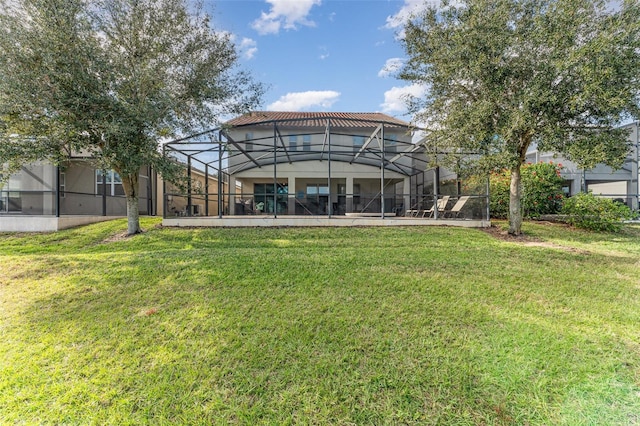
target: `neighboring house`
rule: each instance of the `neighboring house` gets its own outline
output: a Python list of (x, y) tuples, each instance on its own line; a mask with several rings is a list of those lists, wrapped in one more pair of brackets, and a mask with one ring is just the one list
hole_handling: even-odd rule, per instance
[(218, 216), (223, 210), (224, 203), (229, 199), (223, 195), (228, 193), (228, 181), (223, 179), (218, 182), (218, 171), (194, 158), (188, 158), (185, 162), (188, 184), (184, 190), (172, 184), (159, 182), (164, 195), (160, 194), (163, 206), (162, 213), (164, 217), (205, 216)]
[[(20, 171), (10, 176), (6, 182), (0, 184), (0, 231), (51, 231), (126, 215), (126, 201), (120, 178), (114, 171), (97, 169), (89, 158), (77, 157), (58, 167), (46, 162), (40, 162), (23, 166)], [(144, 215), (155, 215), (159, 207), (156, 195), (159, 191), (156, 174), (146, 166), (140, 171), (139, 205), (140, 213)]]
[[(340, 113), (259, 111), (246, 114), (228, 121), (220, 128), (168, 143), (165, 147), (175, 152), (179, 161), (192, 164), (189, 168), (205, 174), (203, 166), (212, 168), (223, 177), (223, 193), (204, 191), (209, 197), (219, 200), (218, 217), (235, 217), (240, 225), (277, 222), (254, 222), (257, 218), (347, 217), (432, 219), (445, 217), (464, 195), (469, 195), (454, 213), (457, 219), (487, 220), (486, 187), (478, 194), (463, 194), (461, 184), (456, 175), (443, 169), (430, 169), (424, 146), (413, 142), (413, 128), (409, 123), (381, 113)], [(191, 221), (170, 219), (166, 224), (202, 224), (203, 220)], [(436, 201), (445, 197), (440, 210), (431, 209)], [(190, 194), (167, 193), (173, 199)], [(190, 193), (201, 201), (204, 194)], [(180, 216), (169, 212), (164, 218)], [(198, 167), (193, 168), (193, 162), (200, 158)]]
[(622, 167), (618, 170), (614, 170), (607, 166), (600, 164), (592, 169), (581, 169), (575, 163), (553, 153), (547, 152), (539, 152), (535, 146), (527, 153), (526, 161), (531, 163), (548, 162), (560, 163), (564, 167), (561, 173), (566, 182), (564, 189), (566, 195), (570, 196), (580, 192), (585, 192), (589, 191), (596, 195), (618, 200), (635, 210), (639, 208), (640, 188), (638, 178), (639, 167), (638, 156), (639, 134), (639, 121), (621, 127), (629, 129), (629, 142), (631, 149)]

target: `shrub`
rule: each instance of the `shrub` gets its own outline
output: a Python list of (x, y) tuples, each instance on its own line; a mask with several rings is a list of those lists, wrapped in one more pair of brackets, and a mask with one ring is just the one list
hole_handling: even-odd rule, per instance
[[(563, 179), (560, 174), (562, 168), (561, 164), (548, 163), (524, 164), (521, 169), (522, 177), (522, 198), (523, 216), (529, 218), (537, 218), (545, 214), (557, 214), (561, 209), (564, 196), (562, 192)], [(490, 208), (492, 217), (499, 218), (507, 218), (509, 207), (510, 173), (507, 169), (490, 175)]]
[(607, 198), (597, 197), (591, 193), (579, 193), (565, 200), (561, 213), (567, 215), (566, 222), (574, 226), (594, 231), (617, 232), (621, 230), (624, 220), (629, 220), (633, 218), (633, 212), (625, 205)]
[(540, 163), (524, 166), (522, 175), (524, 216), (531, 218), (539, 218), (541, 215), (558, 213), (562, 207), (564, 199), (564, 195), (562, 191), (562, 187), (564, 180), (561, 176), (562, 165), (551, 163)]
[(503, 171), (491, 173), (489, 181), (489, 191), (490, 195), (489, 199), (491, 216), (495, 218), (508, 218), (510, 195), (510, 174), (508, 170), (501, 170)]

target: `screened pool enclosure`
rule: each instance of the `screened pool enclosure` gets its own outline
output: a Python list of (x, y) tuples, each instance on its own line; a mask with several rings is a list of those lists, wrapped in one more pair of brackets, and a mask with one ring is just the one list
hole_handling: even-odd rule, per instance
[(415, 141), (409, 124), (381, 113), (309, 113), (255, 112), (231, 120), (221, 127), (167, 143), (164, 147), (168, 154), (184, 165), (188, 184), (182, 189), (168, 183), (164, 184), (164, 218), (204, 217), (221, 219), (233, 217), (237, 219), (313, 217), (339, 218), (367, 218), (421, 221), (446, 220), (471, 220), (488, 221), (487, 183), (471, 185), (444, 168), (430, 168), (424, 143)]

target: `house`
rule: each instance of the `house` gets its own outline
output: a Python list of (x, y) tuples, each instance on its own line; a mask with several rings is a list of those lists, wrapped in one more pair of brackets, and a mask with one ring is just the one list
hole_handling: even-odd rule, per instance
[[(0, 232), (54, 231), (80, 225), (127, 216), (126, 199), (120, 177), (115, 171), (98, 169), (90, 156), (77, 154), (59, 167), (44, 161), (26, 165), (0, 184)], [(158, 174), (149, 167), (142, 167), (139, 176), (139, 211), (141, 215), (170, 215), (183, 216), (218, 215), (218, 200), (208, 194), (209, 188), (217, 188), (217, 175), (207, 175), (196, 168), (186, 168), (190, 196), (181, 196), (174, 185), (164, 182)], [(223, 194), (227, 190), (215, 191)], [(3, 171), (0, 164), (0, 177)]]
[[(487, 188), (469, 192), (453, 172), (440, 168), (430, 168), (424, 145), (414, 141), (413, 128), (409, 123), (381, 113), (333, 113), (257, 111), (232, 119), (220, 127), (163, 144), (163, 148), (176, 161), (184, 165), (187, 178), (186, 188), (164, 182), (149, 168), (140, 169), (140, 214), (161, 215), (166, 226), (297, 226), (402, 225), (448, 223), (460, 226), (489, 226)], [(27, 165), (0, 187), (0, 231), (55, 230), (126, 215), (125, 196), (119, 176), (112, 171), (97, 169), (90, 158), (78, 156), (59, 167), (44, 163)]]
[[(46, 162), (39, 162), (23, 166), (20, 171), (10, 176), (4, 183), (0, 183), (0, 232), (13, 231), (53, 231), (88, 223), (126, 216), (126, 201), (120, 177), (114, 171), (97, 169), (89, 157), (77, 156), (58, 167)], [(140, 213), (146, 215), (156, 214), (158, 208), (158, 184), (156, 173), (146, 166), (140, 170), (139, 207)]]
[[(208, 163), (204, 158), (200, 158), (193, 154), (201, 153), (202, 149), (198, 147), (191, 149), (186, 146), (182, 146), (182, 151), (173, 153), (174, 158), (185, 166), (187, 188), (182, 188), (158, 178), (159, 186), (163, 191), (158, 195), (161, 202), (161, 210), (163, 217), (180, 217), (217, 216), (221, 214), (224, 208), (225, 196), (229, 191), (228, 187), (229, 183), (224, 174), (220, 173), (218, 169)], [(225, 201), (228, 203), (228, 196)]]
[(526, 161), (531, 163), (550, 162), (560, 163), (563, 167), (561, 174), (565, 181), (564, 192), (568, 196), (581, 192), (591, 192), (595, 195), (615, 199), (625, 204), (634, 210), (638, 210), (640, 198), (640, 189), (638, 177), (639, 167), (639, 121), (621, 126), (629, 131), (629, 139), (630, 151), (621, 168), (616, 171), (605, 165), (601, 164), (592, 169), (581, 169), (577, 164), (551, 152), (539, 152), (535, 146), (527, 153)]
[[(242, 192), (231, 198), (235, 214), (256, 213), (260, 214), (317, 215), (340, 215), (354, 213), (379, 215), (383, 212), (389, 215), (400, 214), (404, 205), (409, 205), (410, 179), (416, 165), (411, 158), (398, 154), (412, 146), (409, 124), (383, 114), (345, 113), (333, 114), (272, 112), (254, 112), (229, 121), (225, 135), (229, 142), (228, 171), (232, 188), (238, 182)], [(246, 199), (252, 199), (248, 210)]]
[[(213, 168), (220, 176), (224, 193), (205, 191), (210, 197), (219, 200), (218, 219), (227, 219), (222, 222), (171, 215), (165, 215), (164, 225), (195, 226), (230, 226), (319, 224), (320, 217), (328, 224), (336, 225), (355, 222), (336, 222), (341, 219), (368, 218), (406, 225), (415, 222), (425, 224), (426, 219), (443, 219), (462, 195), (460, 182), (452, 172), (441, 169), (430, 169), (424, 146), (414, 142), (412, 125), (383, 113), (340, 113), (255, 111), (230, 120), (220, 128), (168, 143), (165, 148), (172, 150), (182, 162), (199, 160), (199, 173), (203, 173), (202, 165)], [(473, 219), (485, 227), (488, 221), (485, 187), (481, 194), (468, 194), (471, 199), (456, 216), (460, 219)], [(445, 195), (449, 201), (434, 211), (430, 208)]]

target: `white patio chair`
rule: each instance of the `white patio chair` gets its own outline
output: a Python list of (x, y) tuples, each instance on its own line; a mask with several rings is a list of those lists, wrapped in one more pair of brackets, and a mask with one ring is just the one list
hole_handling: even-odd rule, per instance
[(455, 204), (451, 209), (445, 212), (445, 216), (446, 218), (447, 214), (451, 215), (448, 217), (458, 217), (462, 209), (470, 197), (468, 196), (461, 196)]
[(430, 209), (424, 211), (422, 217), (424, 218), (428, 213), (428, 217), (433, 217), (434, 213), (434, 208), (437, 204), (438, 213), (444, 212), (446, 208), (448, 202), (450, 198), (450, 196), (446, 195), (448, 196), (444, 196), (435, 203), (434, 204)]

